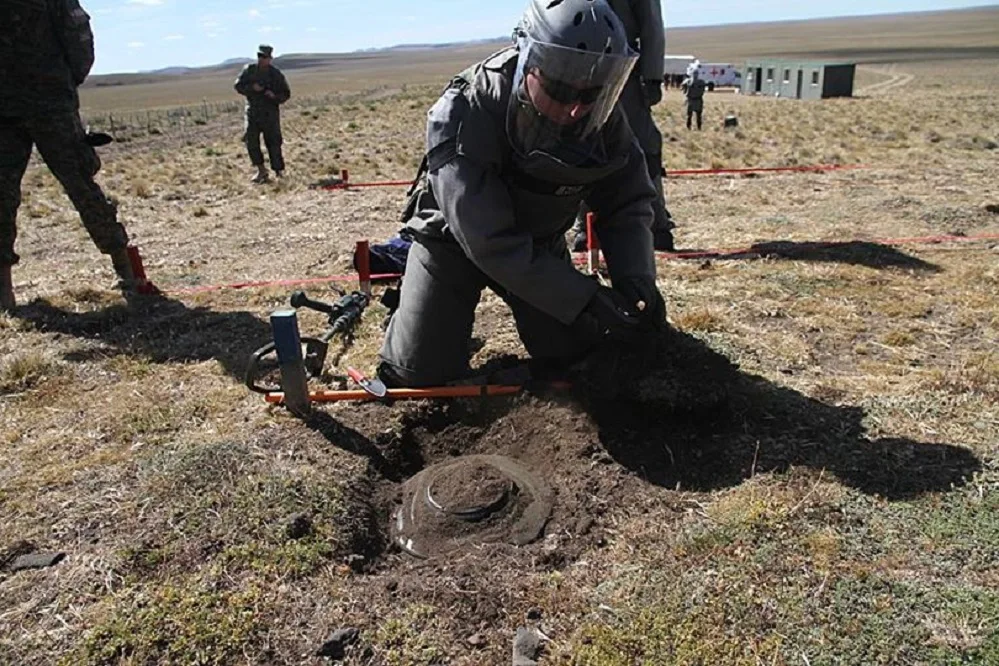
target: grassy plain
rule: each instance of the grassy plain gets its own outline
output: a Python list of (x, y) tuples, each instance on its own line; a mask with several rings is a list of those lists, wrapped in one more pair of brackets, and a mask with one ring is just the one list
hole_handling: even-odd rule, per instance
[[(393, 59), (332, 78), (333, 67), (288, 72), (299, 101), (284, 114), (288, 178), (265, 186), (250, 185), (238, 113), (213, 115), (205, 123), (132, 128), (103, 152), (103, 186), (120, 200), (121, 215), (165, 299), (128, 305), (111, 289), (112, 275), (44, 165), (33, 164), (25, 178), (15, 283), (22, 309), (0, 319), (0, 507), (0, 664), (320, 664), (315, 652), (334, 628), (357, 626), (362, 638), (346, 664), (509, 664), (510, 640), (529, 609), (538, 609), (550, 641), (543, 664), (999, 664), (999, 223), (998, 10), (806, 26), (789, 41), (780, 25), (677, 32), (678, 52), (705, 43), (705, 58), (729, 59), (764, 52), (849, 51), (863, 62), (856, 98), (815, 103), (714, 94), (706, 100), (707, 129), (693, 134), (681, 126), (682, 99), (673, 91), (657, 109), (668, 168), (836, 163), (866, 164), (865, 170), (746, 178), (684, 178), (666, 183), (682, 249), (757, 247), (731, 259), (661, 260), (658, 277), (675, 326), (733, 360), (756, 389), (747, 412), (714, 416), (698, 429), (680, 422), (675, 432), (644, 433), (664, 463), (649, 470), (592, 451), (579, 462), (595, 483), (581, 503), (593, 510), (590, 525), (554, 523), (543, 543), (488, 558), (425, 565), (378, 545), (385, 523), (372, 489), (392, 490), (399, 437), (429, 437), (438, 414), (426, 406), (336, 407), (307, 424), (269, 407), (240, 384), (248, 353), (268, 339), (267, 313), (286, 302), (289, 287), (193, 292), (192, 288), (238, 281), (320, 277), (347, 272), (354, 240), (385, 238), (396, 231), (405, 194), (398, 188), (326, 193), (308, 186), (347, 167), (354, 179), (411, 177), (420, 157), (424, 117), (445, 79), (474, 54), (436, 54), (402, 73)], [(85, 94), (87, 109), (124, 111), (198, 102), (219, 84), (228, 96), (229, 76), (101, 88)], [(480, 306), (478, 358), (522, 350), (502, 302), (488, 295)], [(347, 360), (371, 372), (379, 337), (379, 310), (373, 307)], [(56, 568), (13, 573), (8, 567), (16, 554), (32, 548), (68, 553)], [(289, 538), (286, 526), (303, 513), (314, 527), (302, 538)], [(535, 404), (515, 401), (496, 408), (516, 416)], [(964, 237), (940, 242), (883, 240), (941, 235)], [(727, 112), (741, 119), (736, 131), (720, 127)], [(320, 319), (304, 317), (306, 331), (318, 331)]]

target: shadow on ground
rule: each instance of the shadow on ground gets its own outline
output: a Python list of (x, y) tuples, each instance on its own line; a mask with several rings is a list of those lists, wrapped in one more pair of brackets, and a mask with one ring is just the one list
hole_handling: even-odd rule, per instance
[(491, 399), (401, 405), (391, 408), (403, 412), (390, 429), (385, 406), (360, 405), (333, 418), (319, 408), (304, 424), (323, 435), (333, 445), (368, 458), (375, 475), (390, 482), (402, 481), (429, 464), (469, 453), (507, 455), (547, 474), (564, 474), (565, 482), (584, 484), (600, 472), (591, 467), (595, 448), (604, 450), (611, 459), (652, 485), (702, 491), (734, 486), (758, 473), (779, 472), (798, 466), (822, 470), (859, 491), (899, 500), (963, 485), (982, 465), (968, 448), (949, 444), (920, 442), (902, 438), (870, 438), (866, 434), (862, 407), (828, 404), (762, 378), (742, 372), (732, 362), (690, 334), (668, 331), (650, 336), (645, 345), (600, 350), (572, 372), (574, 401), (562, 392), (537, 398)]
[(869, 439), (863, 425), (864, 412), (860, 407), (830, 405), (757, 376), (744, 373), (704, 343), (687, 334), (672, 331), (661, 341), (658, 361), (650, 365), (647, 356), (608, 353), (580, 386), (581, 398), (599, 426), (601, 444), (618, 463), (640, 474), (648, 482), (669, 488), (708, 490), (735, 485), (757, 473), (783, 471), (797, 465), (830, 472), (846, 485), (890, 499), (904, 499), (965, 484), (981, 466), (981, 461), (969, 449), (949, 444), (926, 443), (902, 438)]
[(718, 259), (748, 259), (760, 257), (764, 258), (849, 264), (879, 269), (890, 268), (900, 268), (934, 273), (941, 272), (939, 266), (907, 254), (892, 246), (866, 241), (823, 242), (803, 241), (768, 241), (753, 244), (747, 251), (719, 256)]
[[(191, 308), (180, 302), (161, 295), (140, 298), (129, 303), (83, 312), (72, 312), (57, 307), (43, 299), (37, 299), (17, 309), (17, 317), (32, 323), (38, 331), (58, 333), (101, 342), (119, 353), (147, 358), (154, 363), (179, 363), (197, 361), (217, 360), (228, 374), (243, 381), (249, 355), (272, 337), (269, 325), (247, 311), (220, 312), (201, 307)], [(88, 353), (67, 355), (67, 360), (86, 360)], [(95, 355), (107, 356), (108, 351), (103, 349)]]

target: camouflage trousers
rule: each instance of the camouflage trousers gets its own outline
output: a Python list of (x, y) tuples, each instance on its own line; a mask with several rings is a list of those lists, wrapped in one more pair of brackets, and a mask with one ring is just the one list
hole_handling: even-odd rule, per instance
[(76, 111), (39, 116), (11, 118), (0, 116), (0, 265), (15, 265), (20, 259), (13, 249), (17, 234), (16, 217), (21, 201), (21, 182), (31, 155), (32, 147), (36, 146), (43, 160), (69, 196), (92, 240), (101, 252), (108, 254), (126, 247), (128, 238), (124, 227), (118, 223), (116, 206), (93, 179), (100, 167), (100, 161), (94, 149), (86, 143), (84, 129)]
[(283, 138), (281, 131), (279, 116), (267, 116), (257, 117), (248, 113), (246, 120), (245, 133), (244, 137), (251, 162), (254, 166), (261, 166), (265, 163), (260, 144), (260, 136), (263, 135), (265, 145), (267, 150), (271, 168), (276, 172), (284, 171), (285, 167), (282, 151)]

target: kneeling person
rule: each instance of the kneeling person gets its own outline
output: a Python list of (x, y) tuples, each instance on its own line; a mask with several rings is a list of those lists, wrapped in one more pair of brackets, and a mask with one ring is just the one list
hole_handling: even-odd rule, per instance
[[(532, 358), (561, 363), (573, 362), (604, 340), (628, 340), (645, 328), (665, 325), (665, 305), (656, 288), (651, 226), (656, 194), (640, 147), (616, 102), (637, 57), (628, 45), (622, 25), (605, 0), (532, 0), (517, 31), (517, 43), (458, 75), (429, 112), (425, 176), (410, 204), (408, 227), (414, 232), (398, 309), (390, 321), (381, 355), (380, 375), (389, 385), (422, 386), (444, 383), (467, 376), (474, 311), (484, 287), (491, 287), (511, 306), (521, 338)], [(598, 232), (615, 288), (604, 287), (572, 266), (564, 236), (584, 198), (598, 215)]]

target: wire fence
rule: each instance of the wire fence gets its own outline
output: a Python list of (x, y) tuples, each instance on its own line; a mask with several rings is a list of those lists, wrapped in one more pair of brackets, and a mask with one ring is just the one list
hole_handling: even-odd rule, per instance
[[(84, 124), (93, 130), (107, 132), (119, 139), (167, 133), (172, 134), (207, 125), (219, 119), (241, 120), (246, 101), (239, 98), (220, 102), (210, 102), (204, 99), (201, 103), (154, 109), (82, 112)], [(306, 108), (353, 102), (365, 99), (378, 92), (369, 91), (347, 94), (333, 92), (320, 95), (294, 97), (281, 107), (285, 110)]]

